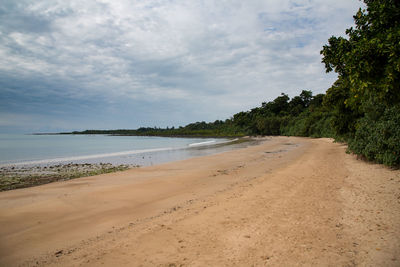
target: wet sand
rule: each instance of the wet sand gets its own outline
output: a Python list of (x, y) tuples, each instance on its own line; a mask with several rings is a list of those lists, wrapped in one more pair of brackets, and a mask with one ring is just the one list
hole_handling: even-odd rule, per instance
[(81, 265), (96, 266), (208, 266), (302, 266), (306, 265), (327, 266), (400, 266), (400, 171), (356, 160), (354, 156), (345, 153), (345, 146), (328, 139), (314, 139), (287, 137), (273, 137), (259, 145), (218, 154), (148, 167), (54, 183), (36, 187), (0, 192), (0, 266), (38, 265), (77, 266)]

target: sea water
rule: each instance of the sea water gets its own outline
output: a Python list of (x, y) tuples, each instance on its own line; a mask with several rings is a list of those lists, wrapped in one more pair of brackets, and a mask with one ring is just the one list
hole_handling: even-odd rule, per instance
[(0, 134), (0, 166), (21, 165), (45, 165), (63, 163), (101, 163), (126, 164), (146, 166), (160, 163), (216, 153), (227, 150), (229, 148), (218, 148), (214, 145), (231, 142), (227, 139), (203, 138), (147, 137), (137, 136), (82, 135), (34, 135), (12, 134)]

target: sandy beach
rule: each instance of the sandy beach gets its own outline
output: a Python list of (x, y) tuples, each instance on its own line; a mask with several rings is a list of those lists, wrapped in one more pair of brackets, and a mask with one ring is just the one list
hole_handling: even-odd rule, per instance
[(0, 266), (244, 266), (400, 266), (400, 171), (358, 160), (354, 156), (345, 153), (346, 146), (328, 139), (317, 139), (286, 137), (270, 137), (258, 145), (209, 156), (195, 158), (148, 167), (48, 184), (35, 187), (0, 192)]

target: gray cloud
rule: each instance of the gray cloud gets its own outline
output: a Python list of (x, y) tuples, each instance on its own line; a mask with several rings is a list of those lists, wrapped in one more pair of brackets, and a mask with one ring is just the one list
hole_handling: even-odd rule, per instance
[[(3, 1), (0, 5), (0, 87), (1, 104), (8, 113), (7, 118), (26, 109), (21, 107), (40, 101), (65, 114), (71, 114), (70, 110), (56, 100), (72, 105), (77, 110), (96, 113), (97, 105), (90, 104), (90, 99), (95, 99), (98, 104), (114, 114), (114, 120), (109, 121), (111, 126), (136, 127), (144, 124), (147, 118), (150, 125), (180, 125), (197, 120), (224, 119), (236, 112), (259, 105), (263, 101), (271, 100), (283, 92), (295, 95), (303, 89), (309, 89), (317, 93), (324, 92), (335, 79), (334, 75), (325, 75), (319, 52), (331, 35), (341, 35), (352, 23), (352, 16), (360, 5), (359, 1), (338, 0), (332, 1), (319, 0), (241, 1), (104, 1), (43, 1)], [(98, 127), (93, 114), (86, 114), (87, 127)], [(58, 120), (64, 125), (73, 125), (73, 118), (59, 115)], [(38, 118), (43, 116), (44, 109), (31, 107)], [(133, 118), (128, 120), (121, 114), (136, 114)], [(6, 127), (8, 120), (2, 119), (0, 125)], [(118, 111), (118, 106), (123, 106), (125, 110)], [(82, 109), (87, 104), (93, 108)], [(45, 124), (37, 122), (39, 128)]]

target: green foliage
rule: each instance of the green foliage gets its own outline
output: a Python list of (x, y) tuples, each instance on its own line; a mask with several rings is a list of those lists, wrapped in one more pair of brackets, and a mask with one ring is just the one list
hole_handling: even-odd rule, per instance
[(363, 156), (367, 159), (393, 166), (399, 166), (400, 139), (399, 124), (400, 82), (400, 2), (396, 0), (365, 0), (366, 10), (360, 9), (354, 17), (355, 27), (345, 30), (349, 38), (337, 37), (331, 37), (321, 51), (327, 72), (334, 71), (338, 74), (338, 79), (327, 92), (324, 101), (325, 106), (332, 110), (332, 126), (336, 136), (348, 142), (350, 151)]
[(94, 130), (76, 131), (69, 133), (61, 133), (64, 134), (103, 134), (108, 135), (131, 136), (154, 136), (177, 137), (231, 137), (244, 136), (245, 134), (244, 130), (236, 125), (233, 124), (231, 120), (222, 121), (218, 120), (217, 121), (208, 123), (204, 122), (198, 122), (189, 124), (184, 127), (175, 128), (175, 127), (170, 128), (144, 127), (136, 129), (103, 130)]
[(332, 127), (336, 135), (341, 137), (346, 138), (353, 135), (355, 131), (355, 123), (358, 118), (360, 118), (360, 113), (356, 110), (354, 110), (346, 104), (346, 100), (349, 94), (349, 87), (345, 80), (339, 79), (333, 84), (333, 86), (328, 89), (324, 99), (323, 100), (323, 104), (326, 108), (330, 110), (332, 115), (331, 121)]
[(321, 137), (322, 136), (329, 136), (331, 127), (329, 126), (330, 115), (323, 110), (323, 103), (324, 95), (320, 94), (314, 97), (311, 91), (303, 90), (299, 95), (290, 99), (289, 96), (283, 93), (272, 101), (262, 103), (261, 107), (254, 108), (249, 111), (241, 112), (234, 114), (232, 118), (224, 121), (218, 120), (209, 123), (205, 122), (199, 122), (191, 123), (183, 127), (161, 129), (163, 128), (142, 127), (135, 130), (128, 130), (124, 129), (116, 130), (88, 130), (80, 132), (73, 132), (69, 134), (101, 134), (124, 135), (149, 136), (170, 136), (193, 137), (229, 137), (249, 135), (291, 135)]
[(270, 102), (264, 102), (261, 107), (255, 108), (249, 111), (237, 113), (233, 117), (233, 123), (240, 127), (249, 134), (254, 135), (289, 135), (319, 137), (331, 137), (335, 135), (331, 125), (333, 118), (332, 114), (323, 106), (324, 94), (319, 94), (314, 97), (311, 91), (303, 90), (299, 96), (295, 96), (291, 100), (285, 93)]
[(349, 149), (355, 153), (365, 156), (369, 160), (385, 164), (391, 166), (400, 166), (400, 106), (398, 105), (386, 109), (383, 114), (378, 118), (366, 116), (358, 121), (355, 137), (349, 141)]
[(277, 97), (274, 101), (267, 103), (268, 104), (264, 107), (268, 110), (276, 115), (283, 115), (287, 113), (289, 109), (289, 96), (283, 93), (282, 92), (281, 96)]
[(280, 135), (280, 129), (282, 121), (281, 117), (273, 116), (264, 117), (261, 116), (256, 119), (256, 123), (257, 127), (255, 132), (254, 133), (254, 134), (267, 135)]
[(345, 31), (349, 39), (341, 37), (331, 37), (321, 51), (327, 72), (334, 71), (339, 74), (339, 79), (347, 88), (347, 93), (345, 101), (345, 105), (352, 110), (357, 111), (363, 111), (363, 105), (371, 99), (374, 99), (388, 106), (400, 102), (399, 78), (400, 72), (400, 2), (393, 0), (366, 0), (367, 9), (358, 11), (354, 18), (356, 26)]
[(331, 126), (332, 115), (328, 112), (319, 110), (317, 111), (306, 110), (297, 117), (291, 117), (287, 124), (281, 128), (281, 134), (289, 136), (298, 136), (321, 137), (334, 137), (334, 132)]

